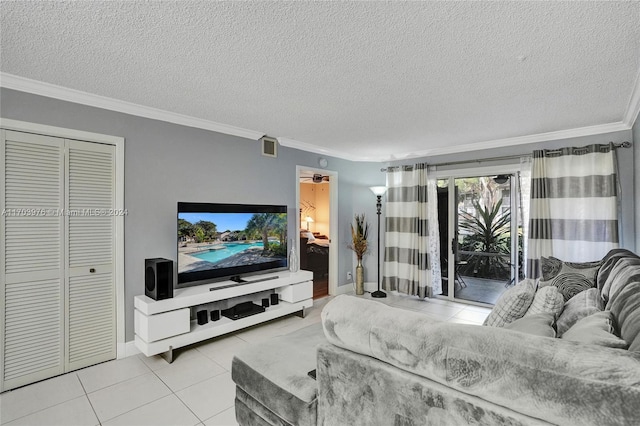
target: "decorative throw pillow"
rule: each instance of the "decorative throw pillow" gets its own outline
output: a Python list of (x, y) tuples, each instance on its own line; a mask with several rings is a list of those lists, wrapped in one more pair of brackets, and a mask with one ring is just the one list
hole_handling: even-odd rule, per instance
[(565, 262), (559, 259), (552, 257), (546, 258), (542, 256), (541, 260), (542, 278), (539, 283), (540, 287), (552, 285), (557, 287), (563, 295), (565, 302), (580, 292), (596, 286), (596, 277), (601, 261), (579, 263), (573, 262)]
[(601, 299), (597, 288), (592, 288), (579, 293), (567, 301), (564, 305), (562, 312), (558, 318), (557, 325), (558, 336), (560, 337), (577, 322), (583, 318), (603, 310)]
[(533, 301), (531, 305), (525, 314), (525, 317), (543, 313), (551, 313), (554, 317), (561, 312), (564, 306), (564, 300), (563, 296), (555, 286), (547, 286), (539, 289), (535, 294)]
[(628, 343), (614, 334), (613, 317), (611, 311), (601, 311), (581, 319), (566, 332), (562, 335), (562, 339), (583, 343), (604, 346), (614, 348), (627, 349)]
[(534, 280), (526, 279), (505, 291), (500, 297), (496, 303), (493, 309), (484, 321), (483, 325), (501, 327), (523, 317), (529, 308), (533, 300), (536, 288), (536, 284)]
[(305, 237), (309, 240), (306, 242), (313, 242), (315, 239), (314, 235), (311, 232), (307, 231), (301, 231), (301, 237), (305, 238)]
[(539, 314), (527, 315), (504, 326), (504, 328), (529, 334), (540, 336), (555, 338), (557, 333), (555, 327), (555, 314), (551, 313), (537, 313)]

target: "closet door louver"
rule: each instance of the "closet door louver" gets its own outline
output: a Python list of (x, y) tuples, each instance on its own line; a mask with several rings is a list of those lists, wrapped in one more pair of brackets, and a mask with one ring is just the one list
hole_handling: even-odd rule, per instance
[(0, 256), (2, 267), (0, 278), (2, 321), (0, 345), (1, 352), (2, 390), (9, 389), (62, 373), (64, 365), (64, 266), (62, 261), (64, 253), (64, 226), (63, 217), (57, 213), (63, 208), (64, 196), (64, 139), (7, 131), (2, 131), (1, 160), (2, 174), (2, 212), (0, 232), (2, 248)]
[(68, 328), (67, 369), (72, 370), (115, 358), (116, 354), (116, 346), (114, 274), (114, 235), (115, 221), (114, 210), (115, 166), (114, 157), (115, 151), (114, 146), (76, 141), (68, 141), (68, 151), (67, 204), (70, 214), (66, 216), (68, 232), (67, 259), (68, 265)]

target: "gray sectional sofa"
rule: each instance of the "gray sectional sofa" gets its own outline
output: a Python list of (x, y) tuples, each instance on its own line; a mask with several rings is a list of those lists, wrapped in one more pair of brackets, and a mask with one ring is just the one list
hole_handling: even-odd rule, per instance
[[(562, 425), (640, 425), (640, 258), (629, 251), (617, 249), (610, 252), (597, 266), (593, 291), (598, 297), (586, 297), (576, 305), (574, 295), (565, 304), (565, 336), (549, 337), (547, 327), (557, 336), (555, 316), (538, 312), (518, 321), (522, 326), (477, 326), (430, 321), (422, 314), (390, 307), (375, 301), (349, 296), (338, 296), (326, 305), (322, 313), (322, 326), (312, 326), (275, 339), (237, 354), (233, 361), (232, 376), (237, 385), (236, 416), (240, 425), (462, 425), (466, 424), (505, 425), (553, 424)], [(523, 293), (524, 285), (518, 284), (512, 293)], [(307, 374), (316, 369), (316, 380)]]

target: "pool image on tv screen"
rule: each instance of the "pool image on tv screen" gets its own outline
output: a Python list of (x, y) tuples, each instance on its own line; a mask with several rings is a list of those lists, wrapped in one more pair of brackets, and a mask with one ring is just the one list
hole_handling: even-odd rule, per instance
[(178, 274), (184, 282), (207, 277), (213, 278), (286, 266), (287, 256), (287, 214), (279, 212), (198, 212), (178, 211)]

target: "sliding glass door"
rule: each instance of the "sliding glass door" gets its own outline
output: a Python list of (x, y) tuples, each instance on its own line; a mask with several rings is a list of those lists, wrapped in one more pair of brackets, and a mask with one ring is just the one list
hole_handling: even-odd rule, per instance
[(441, 251), (441, 266), (443, 281), (443, 296), (456, 300), (482, 304), (494, 304), (498, 298), (508, 287), (516, 282), (521, 274), (522, 256), (522, 229), (516, 173), (478, 175), (467, 177), (447, 177), (438, 180), (438, 208)]

